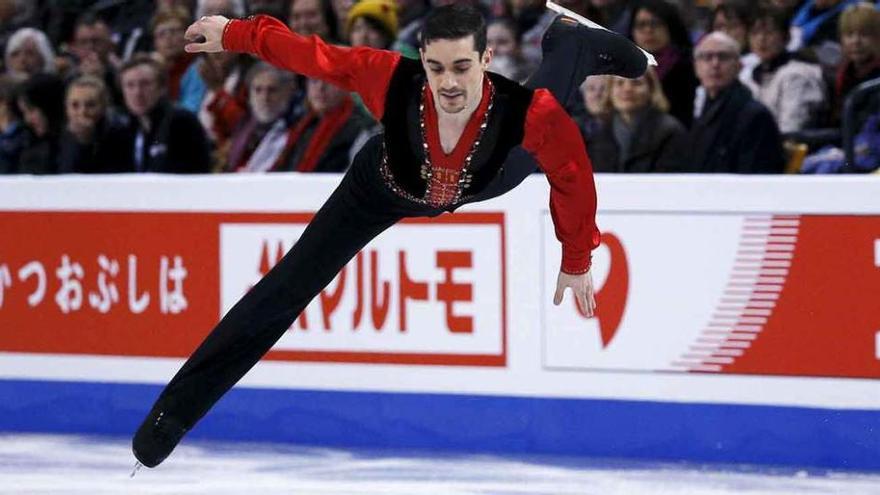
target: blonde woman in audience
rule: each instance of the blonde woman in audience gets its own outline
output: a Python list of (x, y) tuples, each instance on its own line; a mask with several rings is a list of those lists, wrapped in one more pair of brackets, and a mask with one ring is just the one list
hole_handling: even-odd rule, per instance
[(118, 115), (111, 113), (110, 104), (111, 96), (103, 80), (93, 76), (85, 75), (77, 78), (68, 84), (65, 96), (65, 108), (66, 124), (60, 139), (58, 165), (60, 173), (105, 173), (126, 171), (123, 165), (128, 161), (125, 155), (124, 138), (124, 124)]
[(880, 13), (874, 4), (862, 2), (847, 8), (840, 17), (839, 29), (843, 55), (843, 59), (837, 70), (835, 81), (834, 104), (832, 109), (833, 125), (839, 125), (845, 99), (854, 88), (863, 82), (880, 77)]
[(663, 93), (659, 79), (653, 69), (649, 68), (644, 76), (634, 79), (611, 76), (604, 103), (607, 122), (603, 129), (590, 143), (588, 150), (595, 172), (617, 172), (640, 173), (672, 171), (680, 168), (686, 157), (685, 142), (686, 132), (681, 123), (668, 114), (669, 104)]

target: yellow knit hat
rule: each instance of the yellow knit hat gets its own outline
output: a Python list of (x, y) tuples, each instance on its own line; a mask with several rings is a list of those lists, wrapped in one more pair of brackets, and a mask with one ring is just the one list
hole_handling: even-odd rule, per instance
[(397, 8), (395, 3), (391, 0), (360, 0), (352, 6), (348, 14), (346, 26), (347, 33), (350, 33), (354, 21), (359, 17), (366, 17), (371, 18), (380, 23), (390, 34), (393, 39), (397, 36), (398, 28)]

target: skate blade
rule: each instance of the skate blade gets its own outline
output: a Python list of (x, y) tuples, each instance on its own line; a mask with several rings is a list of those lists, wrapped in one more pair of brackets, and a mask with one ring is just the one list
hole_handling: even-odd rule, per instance
[(132, 472), (130, 475), (130, 479), (131, 477), (132, 479), (142, 466), (142, 464), (138, 461), (136, 463)]
[[(585, 17), (555, 3), (551, 0), (547, 0), (546, 5), (547, 8), (557, 13), (576, 20), (580, 23), (589, 27), (610, 31), (606, 28), (595, 22), (590, 20)], [(658, 65), (654, 56), (637, 45), (636, 45), (645, 56), (649, 65), (654, 66)]]

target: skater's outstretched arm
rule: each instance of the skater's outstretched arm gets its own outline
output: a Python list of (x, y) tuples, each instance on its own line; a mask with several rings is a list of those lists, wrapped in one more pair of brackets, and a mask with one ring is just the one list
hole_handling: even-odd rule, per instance
[(188, 27), (185, 36), (189, 42), (184, 49), (190, 53), (228, 51), (250, 53), (278, 67), (313, 78), (329, 82), (346, 90), (356, 92), (361, 96), (366, 106), (378, 121), (384, 113), (385, 98), (390, 80), (401, 55), (395, 52), (364, 47), (349, 48), (327, 44), (316, 35), (306, 37), (293, 32), (282, 22), (270, 16), (259, 15), (246, 19), (231, 19), (221, 16), (205, 16)]
[(545, 88), (534, 91), (533, 99), (527, 114), (523, 147), (532, 154), (547, 177), (551, 187), (550, 198), (550, 209), (557, 237), (562, 244), (562, 260), (554, 301), (557, 305), (561, 303), (565, 288), (571, 288), (582, 309), (587, 316), (592, 316), (595, 306), (591, 274), (591, 253), (600, 243), (600, 233), (595, 222), (597, 199), (591, 164), (578, 128), (556, 99)]

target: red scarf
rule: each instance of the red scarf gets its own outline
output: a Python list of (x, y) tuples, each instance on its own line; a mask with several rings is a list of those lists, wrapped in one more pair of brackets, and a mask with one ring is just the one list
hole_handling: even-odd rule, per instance
[[(290, 149), (298, 143), (302, 135), (315, 119), (320, 119), (318, 124), (299, 161), (294, 167), (294, 171), (305, 172), (312, 172), (317, 166), (329, 143), (336, 134), (346, 123), (352, 114), (354, 106), (352, 99), (346, 95), (345, 101), (322, 116), (311, 110), (304, 116), (291, 128), (288, 141), (289, 148), (281, 156), (288, 157)], [(273, 169), (283, 164), (280, 160)]]

